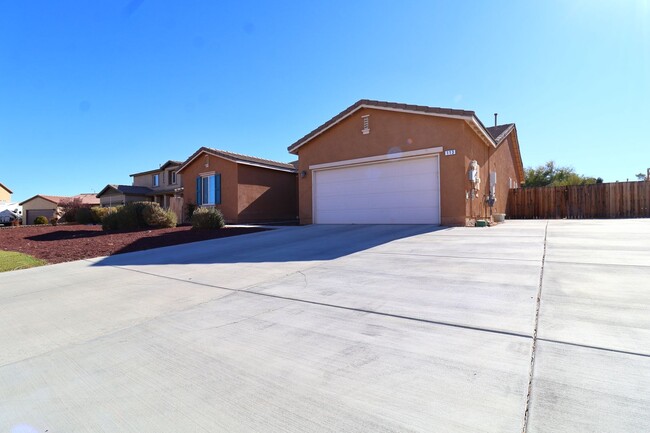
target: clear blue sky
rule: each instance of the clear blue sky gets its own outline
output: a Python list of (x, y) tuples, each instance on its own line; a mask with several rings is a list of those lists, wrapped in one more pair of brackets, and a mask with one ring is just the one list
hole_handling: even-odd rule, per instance
[(474, 110), (485, 125), (492, 125), (494, 111), (499, 113), (499, 123), (516, 122), (525, 166), (536, 166), (548, 160), (574, 167), (578, 173), (611, 181), (631, 179), (650, 165), (650, 0), (478, 1), (228, 1), (112, 0), (100, 1), (58, 0), (0, 1), (0, 181), (13, 190), (15, 202), (39, 194), (66, 195), (99, 191), (108, 183), (130, 184), (130, 173), (152, 169), (169, 159), (183, 160), (202, 145), (283, 161), (295, 159), (286, 150), (287, 146), (361, 98)]

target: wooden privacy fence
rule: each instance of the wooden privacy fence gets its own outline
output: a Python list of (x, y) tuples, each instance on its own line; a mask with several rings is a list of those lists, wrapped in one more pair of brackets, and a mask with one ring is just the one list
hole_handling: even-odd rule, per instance
[(523, 188), (510, 190), (508, 200), (506, 213), (508, 218), (515, 219), (559, 219), (563, 218), (576, 219), (603, 218), (650, 218), (650, 182), (646, 181), (638, 182), (623, 182), (576, 186)]

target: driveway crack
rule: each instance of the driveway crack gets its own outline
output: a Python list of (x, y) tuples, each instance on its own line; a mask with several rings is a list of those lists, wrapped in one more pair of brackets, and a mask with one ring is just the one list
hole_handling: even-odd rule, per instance
[(541, 301), (545, 263), (547, 250), (547, 236), (549, 223), (547, 220), (544, 233), (543, 253), (541, 263), (539, 282), (536, 299), (536, 304), (534, 324), (532, 339), (531, 355), (529, 369), (527, 393), (523, 420), (522, 433), (527, 433), (529, 417), (531, 396), (532, 392), (535, 363), (536, 350), (537, 346), (537, 338), (539, 323), (539, 316)]

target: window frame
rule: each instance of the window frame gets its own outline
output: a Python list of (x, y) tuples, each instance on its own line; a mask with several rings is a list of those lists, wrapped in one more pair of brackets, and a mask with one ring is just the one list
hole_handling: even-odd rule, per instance
[(152, 187), (156, 187), (160, 186), (160, 178), (159, 174), (152, 174)]
[(221, 204), (221, 173), (210, 173), (208, 174), (199, 174), (196, 180), (196, 196), (197, 206), (215, 206)]

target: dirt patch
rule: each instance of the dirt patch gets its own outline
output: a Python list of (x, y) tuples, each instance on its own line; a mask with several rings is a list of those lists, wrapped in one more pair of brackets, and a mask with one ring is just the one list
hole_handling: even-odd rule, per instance
[(0, 229), (0, 250), (15, 251), (33, 256), (51, 263), (58, 263), (76, 260), (143, 250), (173, 245), (252, 233), (267, 230), (263, 228), (226, 227), (218, 230), (191, 230), (191, 226), (166, 229), (157, 229), (133, 231), (121, 231), (103, 232), (100, 226), (72, 225), (64, 226), (35, 226)]

